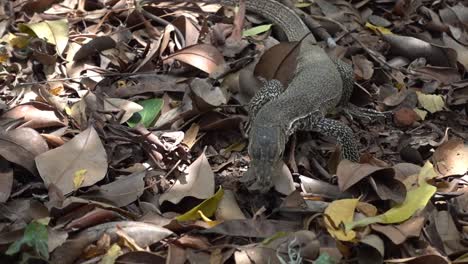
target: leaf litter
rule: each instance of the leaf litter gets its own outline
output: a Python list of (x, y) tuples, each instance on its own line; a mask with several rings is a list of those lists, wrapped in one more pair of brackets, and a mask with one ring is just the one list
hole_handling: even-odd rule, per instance
[(468, 3), (464, 1), (344, 1), (284, 2), (303, 15), (328, 53), (353, 65), (356, 84), (351, 101), (357, 105), (389, 113), (389, 117), (373, 120), (348, 118), (339, 111), (334, 115), (352, 128), (362, 156), (359, 164), (341, 159), (334, 140), (311, 133), (298, 133), (288, 144), (281, 177), (274, 179), (274, 188), (264, 195), (248, 192), (240, 180), (250, 162), (241, 128), (247, 118), (245, 105), (262, 83), (256, 78), (276, 79), (286, 85), (293, 76), (298, 54), (297, 43), (285, 43), (270, 22), (255, 14), (217, 4), (191, 1), (5, 1), (0, 4), (0, 220), (0, 262), (25, 263), (196, 263), (468, 263), (468, 122), (467, 113)]

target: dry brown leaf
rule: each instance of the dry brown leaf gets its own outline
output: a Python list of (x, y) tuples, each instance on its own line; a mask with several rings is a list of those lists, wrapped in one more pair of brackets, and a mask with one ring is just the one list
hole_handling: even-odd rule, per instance
[(74, 190), (73, 179), (76, 172), (80, 170), (86, 170), (84, 180), (81, 186), (89, 186), (94, 184), (104, 178), (107, 172), (107, 155), (105, 150), (97, 133), (93, 127), (89, 128), (77, 135), (71, 140), (62, 146), (44, 153), (36, 157), (36, 163), (41, 176), (47, 186), (52, 183), (56, 185), (64, 194), (68, 194)]
[(454, 175), (462, 175), (468, 172), (468, 145), (466, 145), (462, 139), (457, 138), (453, 138), (438, 147), (433, 155), (432, 159), (435, 167), (438, 172), (444, 177)]
[(214, 174), (204, 152), (185, 170), (185, 175), (180, 175), (175, 184), (166, 192), (161, 195), (158, 202), (161, 204), (166, 201), (176, 204), (180, 202), (184, 197), (191, 196), (200, 199), (207, 199), (213, 196), (215, 189)]
[(167, 59), (173, 59), (178, 60), (193, 66), (211, 75), (222, 72), (226, 66), (225, 63), (224, 58), (220, 52), (213, 46), (208, 44), (198, 44), (183, 49), (169, 56)]

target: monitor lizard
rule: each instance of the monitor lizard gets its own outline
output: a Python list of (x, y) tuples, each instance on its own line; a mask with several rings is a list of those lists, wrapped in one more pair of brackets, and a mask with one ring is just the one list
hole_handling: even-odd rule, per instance
[[(359, 157), (357, 146), (353, 138), (353, 131), (343, 123), (324, 117), (332, 110), (336, 108), (348, 108), (348, 102), (352, 92), (354, 80), (352, 67), (344, 62), (330, 58), (322, 48), (316, 45), (316, 40), (304, 23), (294, 10), (275, 0), (246, 0), (246, 9), (264, 17), (281, 28), (286, 35), (289, 41), (300, 41), (299, 52), (296, 69), (292, 80), (286, 90), (278, 80), (265, 81), (263, 87), (254, 96), (249, 103), (248, 108), (250, 123), (248, 151), (251, 161), (250, 166), (243, 179), (250, 190), (258, 190), (263, 193), (269, 190), (272, 186), (272, 178), (279, 173), (282, 165), (283, 154), (288, 138), (298, 130), (315, 131), (335, 137), (342, 148), (342, 154), (345, 159), (357, 161)], [(215, 2), (227, 6), (234, 6), (238, 5), (238, 0), (220, 0)], [(351, 115), (358, 112), (355, 107), (349, 107)], [(142, 0), (141, 2), (152, 2), (149, 0)]]
[[(283, 153), (289, 136), (299, 130), (310, 130), (335, 137), (342, 148), (343, 158), (355, 161), (359, 161), (359, 154), (351, 128), (336, 120), (325, 118), (326, 114), (337, 107), (346, 107), (352, 92), (354, 80), (352, 67), (342, 61), (331, 59), (322, 48), (317, 45), (314, 37), (298, 15), (290, 8), (274, 0), (246, 0), (246, 9), (263, 16), (281, 28), (285, 33), (289, 41), (301, 41), (297, 64), (294, 76), (286, 90), (278, 80), (265, 81), (263, 88), (251, 99), (248, 106), (250, 123), (248, 151), (251, 161), (250, 166), (243, 178), (250, 190), (268, 191), (272, 185), (272, 178), (281, 171)], [(221, 4), (232, 6), (236, 4), (237, 0), (219, 0)]]

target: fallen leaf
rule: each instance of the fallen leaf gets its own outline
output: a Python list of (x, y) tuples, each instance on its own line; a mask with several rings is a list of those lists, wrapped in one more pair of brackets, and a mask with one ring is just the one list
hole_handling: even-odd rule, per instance
[(116, 44), (116, 43), (111, 37), (107, 36), (100, 36), (93, 39), (82, 46), (81, 47), (75, 54), (73, 58), (74, 62), (75, 61), (83, 59), (88, 58), (104, 50), (115, 48)]
[(383, 168), (368, 164), (363, 164), (352, 162), (348, 160), (342, 160), (339, 164), (337, 169), (338, 185), (341, 191), (345, 191), (357, 183), (361, 180), (373, 174), (385, 175), (392, 178), (395, 174), (393, 168)]
[(80, 170), (87, 170), (87, 176), (81, 186), (83, 187), (92, 185), (104, 178), (107, 172), (108, 165), (106, 152), (97, 133), (93, 127), (89, 128), (77, 135), (72, 139), (63, 145), (40, 155), (35, 158), (36, 164), (39, 172), (46, 185), (54, 184), (66, 195), (74, 190), (74, 184), (73, 182), (75, 173)]
[(383, 225), (375, 224), (371, 225), (371, 228), (376, 231), (383, 234), (387, 237), (396, 245), (402, 244), (407, 239), (413, 237), (419, 237), (425, 221), (425, 217), (419, 216), (418, 217), (414, 217), (398, 225)]
[(346, 224), (346, 230), (351, 230), (356, 227), (360, 227), (375, 223), (381, 223), (390, 224), (403, 222), (408, 219), (418, 211), (424, 208), (436, 191), (436, 187), (432, 186), (425, 181), (434, 177), (433, 169), (431, 164), (427, 162), (420, 172), (418, 181), (419, 185), (414, 189), (408, 191), (404, 202), (392, 208), (383, 214), (372, 217), (368, 217)]
[(100, 262), (100, 264), (114, 264), (116, 260), (119, 256), (123, 254), (123, 252), (119, 245), (117, 244), (113, 244), (107, 251), (105, 255), (103, 257)]
[(326, 208), (324, 213), (327, 217), (324, 218), (325, 220), (326, 227), (329, 233), (335, 238), (342, 241), (352, 241), (356, 237), (356, 233), (352, 230), (347, 230), (346, 233), (342, 224), (346, 225), (352, 223), (355, 209), (360, 199), (343, 199), (334, 201)]
[(184, 197), (191, 196), (200, 199), (206, 199), (213, 196), (215, 187), (214, 174), (204, 152), (185, 170), (185, 175), (181, 175), (173, 186), (166, 192), (161, 195), (158, 202), (161, 204), (166, 201), (176, 204), (180, 202)]
[(429, 111), (430, 113), (434, 113), (443, 110), (445, 103), (443, 97), (440, 95), (432, 95), (424, 94), (420, 92), (416, 92), (417, 96), (418, 96), (418, 100), (422, 107)]
[(243, 31), (242, 34), (243, 37), (248, 37), (258, 35), (266, 32), (270, 30), (272, 26), (272, 24), (265, 24), (267, 25), (262, 25), (250, 28)]
[(190, 149), (192, 148), (195, 143), (196, 143), (199, 130), (199, 125), (195, 123), (194, 122), (186, 132), (185, 132), (183, 141), (181, 142), (184, 143)]
[(197, 45), (190, 46), (170, 55), (165, 59), (173, 59), (178, 60), (193, 66), (211, 75), (215, 74), (224, 70), (225, 64), (224, 58), (220, 52), (213, 46), (208, 44), (195, 44)]
[(140, 104), (143, 108), (144, 109), (134, 114), (127, 122), (128, 126), (130, 127), (134, 127), (138, 124), (142, 124), (144, 127), (148, 128), (152, 126), (156, 118), (163, 106), (163, 100), (158, 98), (152, 98), (154, 99), (150, 99), (139, 101), (138, 104)]
[(92, 193), (87, 195), (83, 195), (82, 197), (98, 201), (103, 200), (107, 200), (112, 204), (118, 207), (123, 207), (128, 205), (137, 200), (143, 193), (145, 185), (144, 178), (146, 175), (146, 171), (139, 171), (141, 172), (136, 172), (129, 175), (119, 177), (114, 181), (110, 183), (103, 185), (99, 186), (99, 190), (96, 194)]
[(204, 216), (209, 217), (213, 216), (217, 209), (219, 203), (223, 197), (224, 193), (224, 189), (220, 188), (213, 197), (211, 197), (207, 199), (187, 212), (175, 218), (179, 221), (184, 221), (195, 220), (200, 219), (200, 216), (198, 212), (201, 211)]
[(235, 198), (234, 192), (230, 190), (224, 190), (224, 194), (219, 204), (215, 214), (216, 214), (216, 219), (219, 220), (229, 220), (242, 219), (246, 219), (245, 215), (244, 214), (240, 208)]
[(432, 157), (432, 160), (437, 171), (444, 177), (455, 175), (463, 175), (468, 172), (468, 147), (462, 139), (452, 138), (441, 145), (437, 148)]
[(107, 111), (118, 111), (123, 109), (124, 113), (120, 120), (120, 124), (122, 124), (129, 120), (132, 116), (133, 114), (141, 111), (144, 109), (143, 106), (134, 102), (118, 98), (104, 98), (104, 110)]
[(79, 189), (82, 185), (85, 179), (87, 171), (86, 169), (82, 169), (75, 172), (74, 175), (73, 179), (74, 187), (75, 190)]
[(20, 31), (28, 33), (28, 34), (37, 36), (39, 38), (43, 39), (49, 43), (55, 45), (57, 50), (57, 53), (61, 55), (65, 49), (68, 43), (68, 34), (69, 28), (67, 19), (63, 19), (59, 20), (47, 20), (42, 22), (29, 24), (20, 24), (19, 27)]
[(120, 221), (115, 222), (110, 222), (91, 227), (76, 234), (73, 239), (69, 239), (55, 250), (52, 254), (51, 263), (74, 263), (76, 259), (80, 256), (85, 248), (99, 239), (104, 233), (109, 235), (112, 242), (117, 241), (118, 237), (115, 231), (119, 230), (126, 233), (128, 236), (133, 238), (138, 245), (144, 248), (161, 240), (174, 233), (173, 232), (165, 228), (153, 224), (131, 221)]
[(386, 34), (393, 34), (390, 30), (384, 27), (374, 25), (368, 22), (366, 22), (365, 27), (368, 28), (377, 33)]

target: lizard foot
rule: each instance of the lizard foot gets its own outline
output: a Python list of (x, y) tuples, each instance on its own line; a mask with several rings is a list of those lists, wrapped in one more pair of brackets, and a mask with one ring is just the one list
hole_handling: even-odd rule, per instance
[(356, 106), (352, 104), (348, 104), (344, 109), (344, 111), (352, 121), (353, 117), (364, 118), (370, 121), (373, 118), (385, 118), (391, 114), (391, 112), (382, 112), (372, 109), (365, 108)]

